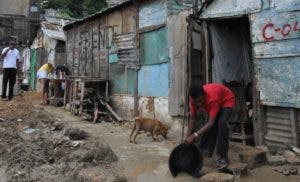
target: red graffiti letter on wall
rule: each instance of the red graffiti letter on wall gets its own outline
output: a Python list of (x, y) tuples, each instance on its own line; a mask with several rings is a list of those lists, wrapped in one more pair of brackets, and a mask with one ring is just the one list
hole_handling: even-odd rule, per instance
[(293, 31), (299, 31), (300, 29), (299, 27), (298, 29), (298, 22), (295, 22), (293, 29)]
[(281, 33), (284, 37), (288, 35), (290, 32), (292, 28), (290, 24), (287, 24), (283, 26)]
[(270, 28), (274, 27), (274, 24), (273, 23), (269, 23), (267, 24), (263, 27), (262, 34), (263, 38), (267, 41), (272, 41), (274, 38), (274, 36), (268, 36), (266, 35), (266, 31), (269, 27)]

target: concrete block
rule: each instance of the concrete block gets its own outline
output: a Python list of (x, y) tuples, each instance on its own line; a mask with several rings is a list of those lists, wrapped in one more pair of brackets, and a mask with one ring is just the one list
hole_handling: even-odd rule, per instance
[(236, 177), (238, 178), (241, 177), (246, 176), (248, 172), (248, 165), (244, 163), (240, 163), (236, 162), (237, 163), (230, 163), (227, 168), (231, 174), (232, 174)]
[(252, 169), (258, 167), (259, 167), (265, 164), (266, 160), (266, 152), (262, 151), (264, 150), (256, 149), (255, 148), (253, 149), (241, 152), (239, 155), (240, 162), (245, 163), (247, 163), (249, 168)]
[(294, 152), (287, 150), (286, 150), (283, 155), (289, 164), (294, 165), (300, 165), (300, 156), (297, 156)]
[(296, 157), (296, 154), (294, 152), (287, 150), (285, 151), (284, 152), (283, 156), (287, 159), (288, 158), (292, 158)]
[(267, 156), (268, 164), (274, 166), (283, 165), (287, 163), (286, 159), (282, 156), (269, 156), (271, 155)]
[(230, 174), (223, 173), (219, 173), (213, 172), (214, 173), (209, 173), (200, 178), (200, 181), (203, 182), (233, 182), (234, 180), (234, 176)]

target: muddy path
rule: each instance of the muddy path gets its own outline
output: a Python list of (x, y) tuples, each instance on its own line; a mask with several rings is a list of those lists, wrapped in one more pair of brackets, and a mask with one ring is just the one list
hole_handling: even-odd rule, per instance
[[(171, 151), (180, 141), (180, 134), (171, 131), (166, 141), (161, 136), (158, 142), (151, 141), (153, 139), (145, 134), (139, 135), (137, 139), (138, 143), (137, 145), (128, 142), (132, 126), (130, 123), (123, 124), (103, 123), (94, 124), (85, 121), (81, 121), (78, 117), (74, 117), (69, 113), (59, 108), (48, 107), (44, 109), (52, 115), (59, 116), (60, 119), (65, 121), (68, 125), (82, 128), (96, 138), (104, 138), (110, 145), (112, 149), (120, 159), (116, 163), (112, 164), (114, 169), (119, 170), (120, 175), (125, 176), (128, 181), (153, 182), (188, 182), (199, 181), (199, 179), (195, 179), (182, 173), (175, 179), (170, 175), (168, 167), (168, 158)], [(300, 181), (300, 176), (293, 176), (285, 177), (273, 171), (271, 167), (265, 166), (249, 171), (249, 175), (237, 180), (239, 182), (249, 182), (258, 181), (265, 182), (269, 181), (274, 182), (283, 182), (281, 181), (291, 182)], [(215, 170), (215, 164), (214, 159), (205, 159), (204, 165), (202, 172), (204, 174)], [(234, 151), (230, 150), (232, 160), (236, 160), (239, 151)]]
[[(159, 182), (178, 181), (187, 182), (200, 181), (184, 174), (180, 174), (176, 179), (172, 178), (168, 168), (168, 158), (171, 151), (180, 141), (180, 134), (171, 131), (166, 141), (160, 136), (159, 141), (155, 142), (145, 134), (139, 135), (137, 139), (138, 145), (129, 143), (129, 136), (132, 127), (131, 123), (120, 124), (112, 123), (90, 123), (73, 116), (68, 112), (61, 108), (48, 106), (42, 107), (38, 105), (38, 97), (34, 94), (23, 97), (18, 97), (15, 101), (9, 102), (0, 102), (0, 182), (5, 181), (106, 181), (124, 181)], [(246, 182), (258, 181), (265, 182), (271, 181), (276, 182), (286, 181), (291, 182), (300, 181), (299, 176), (292, 176), (286, 177), (273, 171), (271, 167), (267, 166), (249, 171), (249, 175), (235, 181)], [(107, 144), (118, 158), (116, 162), (108, 161), (96, 154), (88, 155), (90, 151), (102, 152), (97, 150), (103, 143)], [(79, 141), (72, 141), (64, 135), (65, 131), (70, 128), (78, 128), (88, 133), (89, 137), (85, 140)], [(214, 159), (205, 159), (204, 166), (202, 172), (203, 174), (214, 171), (215, 165)], [(239, 150), (231, 143), (231, 160), (236, 160)], [(56, 130), (57, 124), (63, 125), (63, 128)]]

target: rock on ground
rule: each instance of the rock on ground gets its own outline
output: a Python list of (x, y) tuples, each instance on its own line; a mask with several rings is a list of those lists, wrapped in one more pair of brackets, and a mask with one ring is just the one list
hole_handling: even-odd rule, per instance
[(282, 155), (286, 158), (292, 158), (296, 156), (296, 154), (294, 152), (287, 150), (283, 152), (285, 153)]
[(273, 170), (286, 176), (292, 175), (296, 175), (298, 173), (298, 169), (296, 167), (292, 166), (277, 166), (279, 167), (274, 167)]
[(88, 133), (84, 131), (79, 129), (80, 128), (70, 128), (65, 131), (65, 136), (67, 136), (72, 140), (82, 140), (87, 139), (89, 135), (88, 134)]
[(287, 163), (285, 158), (282, 156), (267, 156), (268, 162), (268, 164), (274, 166), (283, 165)]
[(75, 156), (71, 157), (80, 162), (86, 162), (98, 164), (101, 163), (110, 163), (115, 162), (119, 159), (118, 158), (107, 143), (102, 141), (95, 141), (91, 142), (85, 143), (80, 147), (80, 150), (76, 151), (73, 155)]
[(220, 173), (212, 172), (214, 173), (209, 173), (200, 178), (200, 181), (203, 182), (233, 182), (234, 180), (234, 176), (229, 174), (224, 173)]
[(300, 156), (297, 156), (294, 152), (287, 150), (284, 152), (284, 156), (288, 163), (292, 165), (300, 165)]

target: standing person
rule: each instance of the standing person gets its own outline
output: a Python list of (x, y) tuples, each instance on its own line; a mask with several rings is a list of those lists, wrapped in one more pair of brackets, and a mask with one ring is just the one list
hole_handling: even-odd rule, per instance
[[(56, 68), (56, 72), (57, 78), (61, 78), (59, 77), (62, 76), (62, 79), (65, 79), (66, 74), (67, 76), (70, 75), (70, 71), (68, 67), (64, 64), (62, 65), (57, 65)], [(60, 96), (63, 96), (64, 94), (64, 92), (66, 88), (65, 89), (66, 85), (65, 82), (59, 82), (58, 87), (58, 88), (60, 91)]]
[[(234, 95), (230, 89), (223, 85), (219, 84), (207, 84), (202, 86), (200, 85), (192, 85), (189, 90), (190, 97), (190, 101), (189, 105), (192, 117), (191, 121), (189, 124), (185, 142), (191, 143), (200, 136), (202, 136), (197, 144), (202, 153), (207, 155), (209, 157), (213, 156), (212, 155), (216, 144), (217, 147), (217, 154), (219, 157), (217, 164), (218, 168), (225, 168), (229, 163), (228, 155), (229, 141), (229, 130), (228, 121), (232, 113), (235, 103), (235, 99)], [(194, 125), (196, 121), (196, 117), (198, 109), (202, 109), (209, 114), (209, 120), (204, 126), (192, 133)]]
[(62, 65), (57, 65), (56, 68), (56, 74), (59, 78), (59, 73), (62, 72), (63, 72), (64, 75), (70, 75), (70, 71), (68, 67), (64, 64)]
[(54, 68), (52, 64), (50, 63), (46, 63), (38, 70), (37, 75), (37, 79), (38, 79), (42, 89), (42, 94), (41, 103), (39, 104), (43, 105), (47, 105), (47, 101), (49, 89), (49, 80), (47, 78), (49, 73), (53, 73), (54, 72)]
[[(4, 48), (1, 55), (1, 58), (4, 59), (3, 67), (4, 69), (3, 79), (2, 86), (2, 100), (8, 100), (12, 100), (14, 91), (13, 91), (16, 80), (17, 70), (17, 62), (18, 62), (20, 57), (19, 52), (15, 47), (16, 46), (16, 42), (14, 41), (10, 41), (9, 46), (9, 47)], [(9, 92), (8, 99), (7, 98), (6, 94), (7, 92), (7, 85), (9, 82)]]

